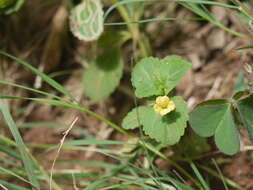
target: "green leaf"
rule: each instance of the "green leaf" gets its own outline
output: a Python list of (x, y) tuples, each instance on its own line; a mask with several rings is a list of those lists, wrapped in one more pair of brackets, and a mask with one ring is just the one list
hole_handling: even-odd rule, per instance
[(4, 185), (5, 187), (11, 190), (11, 189), (16, 190), (29, 190), (29, 189), (19, 186), (15, 185), (12, 183), (7, 182), (2, 180), (0, 180), (0, 184)]
[(217, 127), (220, 123), (221, 122), (225, 112), (226, 112), (229, 106), (229, 104), (222, 104), (220, 105), (216, 105), (210, 106), (212, 105), (206, 106), (197, 106), (190, 114), (190, 118), (189, 123), (190, 121), (191, 126), (195, 132), (199, 135), (203, 137), (209, 137), (214, 135)]
[(132, 21), (139, 21), (142, 16), (143, 16), (144, 10), (144, 3), (142, 2), (133, 2), (135, 3), (131, 3), (124, 5), (124, 6), (128, 14)]
[(16, 0), (0, 0), (0, 9), (5, 8), (13, 4)]
[(200, 103), (200, 104), (197, 105), (197, 107), (201, 106), (214, 105), (219, 105), (229, 103), (229, 100), (227, 99), (211, 99), (213, 100), (208, 100)]
[(120, 52), (119, 47), (115, 47), (106, 51), (93, 62), (93, 63), (89, 68), (85, 70), (84, 75), (83, 81), (84, 89), (84, 93), (90, 98), (96, 101), (102, 100), (103, 99), (109, 96), (115, 89), (118, 85), (120, 81), (123, 71), (123, 61)]
[(30, 182), (25, 179), (21, 176), (17, 174), (11, 170), (4, 168), (0, 166), (0, 171), (1, 171), (6, 174), (10, 175), (19, 179), (22, 181), (27, 183), (30, 184)]
[(187, 70), (191, 67), (191, 64), (183, 60), (177, 56), (169, 56), (161, 60), (152, 57), (144, 58), (139, 62), (136, 65), (133, 70), (131, 79), (132, 83), (135, 88), (135, 95), (139, 98), (147, 97), (155, 95), (166, 95), (177, 85), (180, 80), (185, 74)]
[(17, 144), (17, 146), (21, 154), (22, 160), (24, 164), (28, 177), (32, 185), (33, 184), (36, 188), (36, 189), (40, 189), (40, 186), (36, 177), (35, 173), (35, 169), (33, 163), (28, 154), (27, 149), (17, 128), (13, 120), (8, 108), (5, 105), (1, 99), (0, 102), (0, 111), (1, 111), (8, 126)]
[(126, 129), (134, 129), (140, 126), (143, 119), (146, 108), (146, 106), (140, 106), (138, 107), (137, 107), (132, 110), (127, 114), (123, 120), (122, 125), (123, 128)]
[(2, 14), (2, 13), (7, 15), (8, 14), (14, 13), (15, 12), (19, 10), (22, 6), (24, 2), (24, 0), (0, 0), (0, 14)]
[(244, 99), (238, 101), (237, 104), (239, 114), (240, 118), (244, 124), (244, 125), (248, 131), (250, 138), (253, 144), (253, 116), (252, 118), (253, 112), (253, 94), (248, 97)]
[(141, 121), (143, 125), (143, 129), (145, 133), (146, 134), (157, 141), (167, 145), (172, 145), (178, 142), (180, 138), (184, 133), (186, 127), (187, 127), (186, 123), (188, 119), (187, 106), (183, 99), (180, 96), (176, 96), (171, 98), (174, 102), (176, 106), (176, 110), (173, 111), (164, 116), (159, 115), (155, 113), (152, 107), (145, 107), (144, 113), (142, 121)]
[(196, 107), (190, 115), (190, 122), (191, 126), (195, 132), (199, 135), (203, 137), (207, 137), (215, 135), (215, 142), (218, 148), (223, 152), (230, 155), (234, 154), (239, 151), (240, 147), (240, 143), (238, 133), (233, 118), (231, 111), (231, 106), (227, 102), (226, 104), (214, 105), (210, 105), (200, 106)]
[(104, 48), (107, 49), (109, 45), (111, 48), (116, 46), (120, 46), (125, 42), (130, 39), (131, 39), (131, 33), (127, 31), (122, 31), (108, 30), (106, 31), (105, 31), (99, 39), (98, 41), (98, 45), (100, 48)]
[(238, 75), (236, 80), (235, 83), (233, 91), (234, 96), (236, 93), (237, 93), (241, 91), (244, 91), (249, 89), (249, 87), (244, 77), (243, 72), (240, 72)]
[(100, 1), (100, 0), (86, 0), (81, 3), (72, 9), (70, 17), (70, 28), (73, 34), (80, 40), (91, 41), (96, 40), (100, 36), (104, 29), (103, 28), (103, 12), (102, 5)]

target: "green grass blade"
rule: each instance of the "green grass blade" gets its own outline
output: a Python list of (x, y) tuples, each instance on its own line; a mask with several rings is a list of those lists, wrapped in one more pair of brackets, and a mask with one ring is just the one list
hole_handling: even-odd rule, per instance
[(0, 152), (2, 152), (18, 160), (21, 160), (21, 158), (19, 154), (15, 151), (14, 150), (9, 148), (10, 147), (5, 147), (0, 144)]
[[(225, 183), (229, 185), (232, 189), (245, 190), (245, 189), (235, 182), (229, 179), (230, 178), (223, 177), (223, 179), (225, 182)], [(220, 174), (210, 168), (207, 167), (203, 165), (197, 165), (202, 169), (206, 171), (206, 172), (219, 179), (220, 179)]]
[(60, 92), (69, 97), (73, 100), (75, 100), (75, 99), (72, 94), (68, 91), (61, 85), (57, 82), (51, 78), (49, 77), (45, 74), (41, 72), (37, 69), (28, 63), (20, 59), (5, 52), (1, 51), (0, 50), (0, 54), (4, 55), (21, 64), (26, 68), (28, 69), (40, 77), (51, 86)]
[(10, 157), (6, 157), (0, 156), (0, 163), (2, 163), (2, 165), (18, 169), (19, 170), (23, 170), (22, 166), (18, 165), (19, 164), (15, 161), (17, 160), (10, 159)]
[(214, 164), (219, 174), (224, 186), (225, 190), (229, 190), (228, 186), (227, 185), (223, 175), (220, 169), (215, 160), (216, 159), (212, 159), (212, 161)]
[(85, 112), (103, 122), (107, 124), (111, 127), (115, 129), (119, 132), (129, 137), (131, 137), (131, 135), (126, 131), (119, 126), (115, 124), (107, 119), (96, 113), (87, 109), (84, 107), (80, 105), (68, 102), (53, 100), (41, 98), (29, 98), (13, 96), (6, 95), (0, 94), (0, 99), (13, 99), (28, 100), (32, 100), (37, 101), (43, 103), (48, 103), (52, 105), (66, 107), (78, 110)]
[(29, 179), (31, 183), (32, 184), (39, 190), (40, 188), (39, 182), (37, 181), (35, 171), (34, 171), (35, 169), (32, 163), (33, 163), (31, 159), (29, 158), (26, 147), (19, 132), (7, 107), (3, 102), (3, 100), (0, 100), (0, 109), (9, 128), (17, 144), (17, 146), (21, 154), (22, 159)]
[(30, 184), (31, 183), (22, 177), (18, 175), (12, 171), (8, 169), (6, 169), (0, 166), (0, 171), (4, 172), (6, 174), (11, 175), (25, 182)]
[(146, 3), (157, 2), (176, 2), (180, 3), (185, 2), (197, 4), (202, 4), (213, 5), (227, 8), (231, 9), (235, 9), (237, 10), (240, 8), (237, 6), (231, 5), (224, 3), (217, 2), (215, 1), (197, 0), (125, 0), (121, 1), (120, 1), (116, 3), (115, 3), (108, 9), (107, 10), (104, 15), (104, 19), (105, 21), (108, 16), (116, 7), (131, 3), (140, 2)]
[(29, 190), (29, 189), (19, 186), (15, 185), (5, 181), (1, 180), (0, 179), (0, 184), (9, 189), (10, 190)]
[(6, 81), (2, 80), (0, 80), (0, 84), (6, 85), (19, 88), (33, 92), (39, 94), (51, 97), (57, 99), (61, 100), (62, 98), (53, 94), (48, 93), (46, 92), (31, 88), (21, 85)]
[(202, 185), (205, 190), (210, 190), (209, 186), (207, 184), (202, 176), (196, 166), (192, 161), (190, 164), (190, 165), (198, 179)]
[(194, 18), (173, 18), (168, 17), (164, 18), (157, 18), (143, 19), (138, 21), (124, 22), (107, 23), (104, 23), (104, 25), (108, 26), (121, 25), (136, 24), (140, 24), (152, 22), (170, 21), (201, 21), (205, 19), (203, 19), (198, 17)]
[(120, 141), (106, 140), (89, 139), (87, 140), (74, 140), (68, 141), (63, 143), (63, 146), (73, 146), (90, 145), (121, 145), (125, 144), (130, 145), (129, 143)]

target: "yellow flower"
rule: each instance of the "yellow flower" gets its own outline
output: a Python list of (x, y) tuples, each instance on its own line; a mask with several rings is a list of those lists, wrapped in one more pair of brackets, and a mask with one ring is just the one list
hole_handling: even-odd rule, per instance
[(167, 96), (159, 96), (156, 98), (156, 102), (154, 106), (154, 108), (153, 106), (155, 112), (160, 115), (163, 116), (176, 109), (174, 108), (176, 107), (173, 101)]

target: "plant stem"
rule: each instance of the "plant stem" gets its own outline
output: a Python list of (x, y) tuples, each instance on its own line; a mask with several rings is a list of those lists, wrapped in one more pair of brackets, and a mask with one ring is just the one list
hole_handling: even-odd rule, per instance
[(165, 155), (159, 151), (157, 150), (153, 147), (140, 140), (139, 139), (139, 144), (146, 147), (148, 149), (152, 152), (159, 156), (161, 158), (166, 161), (173, 166), (184, 175), (190, 179), (198, 188), (199, 186), (199, 189), (203, 189), (201, 185), (185, 170), (179, 165), (177, 163), (170, 159)]
[[(146, 45), (143, 38), (140, 33), (139, 29), (139, 25), (137, 24), (127, 24), (127, 26), (132, 35), (133, 40), (135, 40), (137, 42), (141, 52), (141, 54), (144, 58), (145, 57), (149, 56), (149, 49)], [(125, 21), (131, 23), (132, 20), (131, 19), (124, 6), (118, 6), (117, 8), (120, 14)], [(113, 0), (114, 4), (115, 3), (119, 0)]]
[[(32, 154), (27, 150), (27, 152), (29, 156), (36, 165), (40, 171), (43, 176), (44, 176), (45, 180), (49, 183), (49, 176), (42, 166), (41, 166)], [(17, 147), (17, 146), (16, 142), (9, 139), (1, 135), (0, 134), (0, 139), (6, 143), (8, 145), (12, 146)], [(60, 186), (59, 187), (55, 181), (52, 181), (52, 185), (55, 190), (62, 190), (62, 188)]]
[(80, 110), (86, 113), (87, 113), (92, 116), (105, 123), (116, 130), (124, 135), (126, 135), (128, 137), (133, 137), (133, 136), (129, 134), (129, 133), (119, 126), (109, 120), (94, 112), (87, 109), (80, 105), (76, 104), (71, 104), (70, 108), (71, 107), (76, 109), (79, 110)]

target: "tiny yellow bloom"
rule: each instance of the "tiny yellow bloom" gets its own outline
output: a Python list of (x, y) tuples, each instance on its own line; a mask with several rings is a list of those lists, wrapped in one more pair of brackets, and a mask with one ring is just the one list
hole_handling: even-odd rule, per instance
[(156, 102), (154, 106), (154, 108), (153, 106), (155, 112), (160, 115), (163, 116), (176, 109), (174, 108), (176, 107), (173, 101), (167, 96), (159, 96), (156, 98)]

